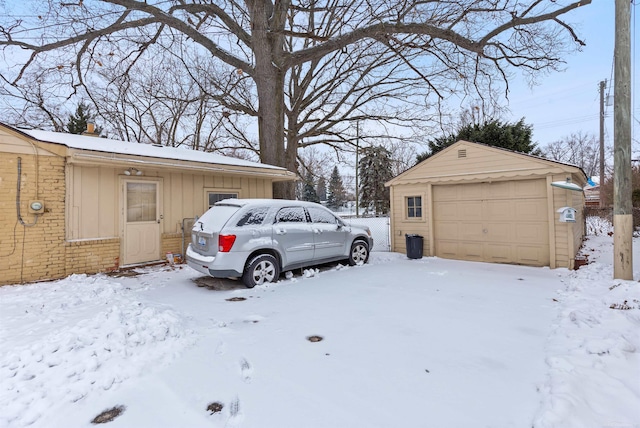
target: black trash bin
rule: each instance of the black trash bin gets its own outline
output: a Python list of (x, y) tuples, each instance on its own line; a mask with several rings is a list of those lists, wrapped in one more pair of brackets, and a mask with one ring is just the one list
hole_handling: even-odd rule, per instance
[(410, 259), (419, 259), (423, 257), (423, 236), (415, 234), (406, 234), (406, 245), (407, 257)]

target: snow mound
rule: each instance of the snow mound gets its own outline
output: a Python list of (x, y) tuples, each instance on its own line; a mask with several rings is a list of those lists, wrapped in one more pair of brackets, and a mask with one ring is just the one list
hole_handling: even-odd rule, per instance
[(613, 226), (609, 220), (600, 217), (594, 216), (587, 216), (586, 219), (586, 234), (592, 236), (606, 235), (612, 233), (613, 233)]
[[(136, 300), (134, 291), (100, 276), (92, 277), (75, 275), (58, 282), (17, 287), (9, 293), (4, 293), (0, 304), (9, 310), (22, 305), (24, 313), (16, 313), (3, 324), (0, 340), (0, 379), (3, 387), (0, 391), (0, 402), (4, 403), (0, 419), (0, 426), (27, 426), (38, 422), (45, 413), (61, 402), (75, 402), (95, 391), (108, 390), (128, 378), (133, 377), (172, 360), (178, 352), (194, 342), (194, 334), (173, 310), (146, 306)], [(4, 346), (2, 338), (13, 328), (19, 328), (20, 323), (32, 327), (23, 333), (30, 343), (16, 347)], [(24, 309), (24, 301), (39, 294), (46, 294), (47, 299), (37, 298), (34, 302), (48, 302)], [(61, 286), (66, 288), (64, 293), (57, 293)], [(68, 294), (69, 287), (75, 290)]]

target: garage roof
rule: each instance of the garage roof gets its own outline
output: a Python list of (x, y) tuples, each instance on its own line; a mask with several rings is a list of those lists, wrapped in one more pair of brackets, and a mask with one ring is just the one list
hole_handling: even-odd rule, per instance
[(385, 183), (386, 187), (402, 184), (436, 182), (456, 182), (495, 179), (506, 179), (518, 177), (541, 177), (550, 174), (576, 174), (581, 186), (585, 185), (588, 177), (580, 167), (536, 156), (484, 144), (461, 140), (457, 142)]

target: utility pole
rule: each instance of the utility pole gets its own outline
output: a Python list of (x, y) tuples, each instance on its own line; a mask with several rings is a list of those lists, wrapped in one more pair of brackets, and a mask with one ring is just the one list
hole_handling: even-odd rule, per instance
[(600, 136), (599, 144), (600, 142), (599, 153), (599, 207), (604, 208), (604, 196), (602, 191), (605, 179), (604, 142), (604, 114), (605, 116), (604, 107), (604, 94), (606, 86), (606, 80), (600, 82), (599, 86), (600, 98)]
[(614, 93), (614, 230), (614, 279), (633, 280), (632, 244), (633, 224), (632, 206), (631, 136), (630, 55), (631, 48), (630, 37), (630, 0), (615, 0)]
[(356, 123), (356, 159), (355, 182), (355, 188), (356, 208), (355, 206), (356, 214), (356, 218), (360, 217), (359, 216), (359, 179), (358, 181), (359, 175), (359, 123), (359, 119)]

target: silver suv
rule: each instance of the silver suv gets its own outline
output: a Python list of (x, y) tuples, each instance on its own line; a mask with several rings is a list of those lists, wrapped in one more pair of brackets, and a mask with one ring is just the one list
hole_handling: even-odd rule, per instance
[(248, 199), (227, 199), (217, 203), (196, 221), (192, 230), (192, 240), (186, 252), (186, 259), (189, 266), (202, 273), (219, 278), (241, 278), (246, 286), (251, 288), (258, 284), (277, 281), (281, 272), (303, 267), (346, 259), (351, 266), (367, 263), (373, 243), (369, 227), (349, 225), (321, 205), (309, 202), (286, 200)]

